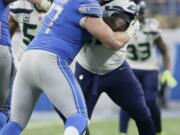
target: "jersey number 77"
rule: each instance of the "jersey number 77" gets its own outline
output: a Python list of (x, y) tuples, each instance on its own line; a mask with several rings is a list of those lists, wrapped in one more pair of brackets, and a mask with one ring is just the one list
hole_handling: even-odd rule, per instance
[(50, 22), (49, 20), (48, 25), (45, 31), (45, 34), (48, 34), (56, 20), (57, 20), (59, 16), (62, 12), (63, 11), (63, 7), (57, 4), (53, 3), (50, 10), (49, 10), (47, 15), (50, 16)]

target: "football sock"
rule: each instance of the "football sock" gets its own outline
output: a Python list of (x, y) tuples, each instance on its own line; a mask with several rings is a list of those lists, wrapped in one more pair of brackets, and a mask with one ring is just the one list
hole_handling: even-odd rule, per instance
[(77, 129), (73, 127), (67, 127), (65, 131), (64, 135), (81, 135), (79, 134)]
[(5, 125), (4, 126), (0, 132), (0, 135), (20, 135), (20, 134), (22, 130), (22, 129), (19, 124), (15, 123), (17, 122), (10, 121)]
[(72, 132), (75, 133), (77, 129), (79, 135), (81, 135), (85, 130), (87, 126), (88, 121), (86, 117), (79, 114), (76, 114), (68, 118), (65, 124), (65, 129), (66, 127), (65, 133), (67, 133), (64, 135), (71, 135), (73, 134), (66, 134), (68, 133)]
[(6, 115), (4, 113), (0, 112), (0, 129), (6, 124), (8, 119)]

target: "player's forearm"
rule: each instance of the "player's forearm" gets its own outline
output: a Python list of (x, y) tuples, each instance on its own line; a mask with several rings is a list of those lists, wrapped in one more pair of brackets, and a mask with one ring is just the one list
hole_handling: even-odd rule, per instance
[(84, 23), (84, 26), (87, 30), (89, 32), (96, 38), (100, 40), (106, 47), (113, 49), (118, 49), (123, 47), (128, 40), (128, 34), (125, 32), (113, 32), (110, 27), (106, 24), (105, 23), (102, 19), (103, 18), (98, 18), (88, 17)]
[[(170, 68), (170, 59), (167, 47), (166, 47), (165, 43), (163, 46), (165, 46), (162, 50), (161, 48), (161, 52), (163, 61), (164, 68), (167, 70), (170, 70), (171, 66)], [(164, 43), (164, 42), (163, 41), (163, 43)]]
[(169, 55), (168, 50), (165, 43), (164, 42), (161, 36), (160, 37), (159, 36), (155, 42), (157, 45), (161, 53), (163, 61), (164, 68), (167, 70), (170, 70), (170, 59)]
[(114, 32), (109, 28), (104, 28), (101, 33), (103, 33), (99, 36), (98, 34), (96, 37), (97, 38), (102, 42), (105, 47), (112, 49), (119, 49), (123, 47), (124, 47), (124, 46), (128, 41), (129, 40), (128, 35), (126, 32)]
[(118, 42), (119, 42), (117, 48), (117, 49), (120, 48), (124, 47), (124, 45), (126, 45), (129, 39), (129, 37), (127, 33), (125, 32), (115, 32), (115, 37)]
[(169, 54), (167, 54), (163, 56), (163, 63), (164, 67), (166, 70), (170, 70), (171, 66), (170, 68), (170, 59), (168, 55)]

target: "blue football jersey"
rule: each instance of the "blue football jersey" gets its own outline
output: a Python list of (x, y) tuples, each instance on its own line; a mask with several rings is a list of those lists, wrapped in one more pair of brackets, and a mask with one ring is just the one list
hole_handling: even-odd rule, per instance
[(90, 37), (89, 33), (84, 29), (80, 27), (80, 21), (83, 17), (88, 16), (90, 16), (101, 17), (102, 15), (101, 9), (99, 4), (97, 0), (54, 0), (54, 1), (51, 8), (45, 17), (39, 32), (32, 42), (30, 44), (28, 48), (29, 49), (40, 49), (49, 51), (57, 54), (61, 52), (62, 53), (66, 55), (68, 57), (72, 59), (74, 58), (81, 48), (85, 39), (89, 36)]
[(3, 45), (10, 46), (10, 36), (9, 32), (8, 17), (9, 11), (3, 0), (0, 0), (0, 45)]

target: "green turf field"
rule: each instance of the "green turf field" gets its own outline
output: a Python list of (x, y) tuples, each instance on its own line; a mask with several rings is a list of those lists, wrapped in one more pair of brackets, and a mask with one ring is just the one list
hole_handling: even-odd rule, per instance
[[(52, 120), (44, 121), (36, 121), (34, 120), (30, 122), (27, 127), (23, 134), (24, 135), (62, 135), (63, 133), (63, 127), (61, 122), (56, 121)], [(118, 130), (117, 120), (113, 119), (107, 120), (95, 120), (91, 123), (90, 127), (92, 135), (118, 135), (117, 129)], [(164, 133), (165, 131), (166, 135), (180, 135), (180, 118), (166, 118), (164, 120), (163, 118)], [(135, 126), (135, 124), (132, 120), (130, 123), (129, 131), (129, 135), (138, 135)]]

